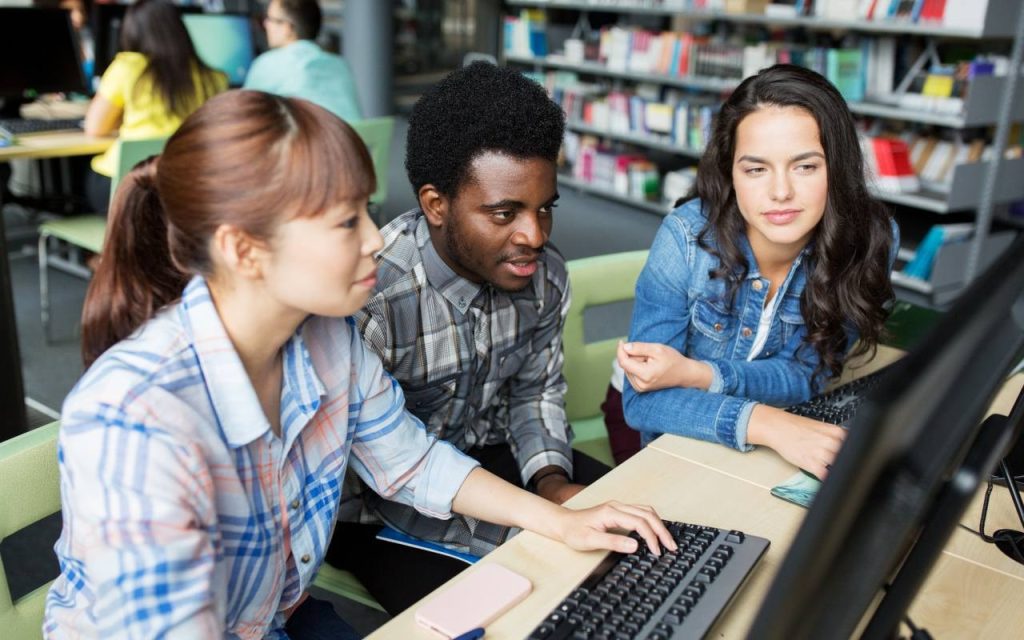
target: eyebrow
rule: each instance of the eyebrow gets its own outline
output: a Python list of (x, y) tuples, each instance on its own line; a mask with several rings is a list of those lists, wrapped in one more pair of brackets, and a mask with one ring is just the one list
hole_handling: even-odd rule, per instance
[[(803, 160), (815, 157), (822, 158), (824, 161), (825, 157), (821, 152), (815, 151), (808, 151), (796, 155), (790, 158), (789, 163), (797, 162)], [(748, 155), (743, 155), (736, 162), (748, 162), (764, 164), (770, 164), (767, 160), (759, 157)]]
[[(517, 209), (525, 208), (526, 204), (521, 201), (512, 199), (504, 199), (497, 202), (484, 204), (480, 205), (482, 209), (493, 210), (510, 208)], [(553, 203), (559, 199), (560, 195), (556, 193), (543, 204), (548, 205)]]

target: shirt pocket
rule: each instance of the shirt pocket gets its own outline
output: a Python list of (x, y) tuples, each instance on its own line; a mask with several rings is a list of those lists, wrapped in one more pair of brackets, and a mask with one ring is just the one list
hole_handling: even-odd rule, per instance
[(498, 380), (503, 381), (516, 376), (520, 372), (527, 357), (531, 352), (531, 345), (530, 340), (524, 340), (504, 350), (498, 354), (497, 368)]
[(403, 390), (405, 395), (406, 407), (423, 422), (427, 423), (431, 415), (441, 409), (453, 399), (456, 392), (459, 373), (454, 373), (421, 385), (403, 385)]
[(798, 334), (802, 334), (805, 329), (805, 321), (801, 311), (801, 301), (799, 295), (786, 294), (780, 303), (778, 315), (780, 321), (782, 345), (783, 349), (792, 337)]
[(707, 300), (699, 300), (695, 303), (691, 318), (692, 327), (691, 336), (692, 340), (690, 354), (702, 358), (720, 358), (725, 357), (728, 345), (734, 333), (736, 317)]

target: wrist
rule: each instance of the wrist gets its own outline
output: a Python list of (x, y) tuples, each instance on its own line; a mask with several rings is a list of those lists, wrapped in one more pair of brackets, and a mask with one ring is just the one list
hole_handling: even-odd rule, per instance
[(687, 372), (685, 380), (681, 386), (703, 390), (709, 390), (714, 380), (714, 368), (709, 364), (702, 361), (687, 358), (687, 366), (683, 369)]
[(771, 447), (770, 442), (772, 430), (767, 423), (770, 418), (771, 407), (758, 403), (752, 409), (747, 427), (747, 444), (754, 445), (760, 445)]
[(561, 487), (569, 483), (570, 480), (567, 472), (563, 468), (553, 466), (540, 470), (531, 480), (533, 491), (539, 495), (547, 497)]

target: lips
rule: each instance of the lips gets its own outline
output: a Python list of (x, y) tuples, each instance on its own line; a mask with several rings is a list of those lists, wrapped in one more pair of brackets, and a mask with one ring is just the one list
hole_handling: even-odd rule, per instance
[(537, 257), (518, 259), (505, 261), (505, 265), (515, 276), (524, 278), (532, 276), (537, 271)]
[(364, 286), (368, 288), (372, 288), (375, 286), (377, 279), (377, 272), (375, 268), (366, 276), (356, 282), (356, 284)]
[(789, 223), (796, 219), (800, 213), (800, 209), (786, 209), (784, 210), (771, 210), (763, 212), (762, 216), (772, 224), (777, 225), (784, 225)]

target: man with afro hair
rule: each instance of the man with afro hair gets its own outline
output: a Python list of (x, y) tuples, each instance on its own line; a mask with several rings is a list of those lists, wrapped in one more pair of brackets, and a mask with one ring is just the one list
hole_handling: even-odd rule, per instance
[[(420, 206), (386, 224), (375, 293), (355, 319), (365, 341), (404, 390), (407, 409), (423, 421), (428, 431), (475, 457), (487, 469), (554, 502), (562, 503), (609, 470), (605, 465), (573, 450), (564, 408), (562, 331), (570, 300), (565, 259), (549, 242), (557, 198), (556, 162), (564, 131), (564, 114), (537, 83), (513, 70), (478, 62), (450, 74), (418, 100), (409, 119), (406, 170)], [(414, 536), (477, 555), (488, 553), (515, 531), (456, 515), (450, 520), (433, 519), (358, 487), (347, 487), (342, 516), (327, 560), (354, 573), (389, 612), (399, 613), (468, 565), (444, 556), (375, 539), (382, 522)]]

